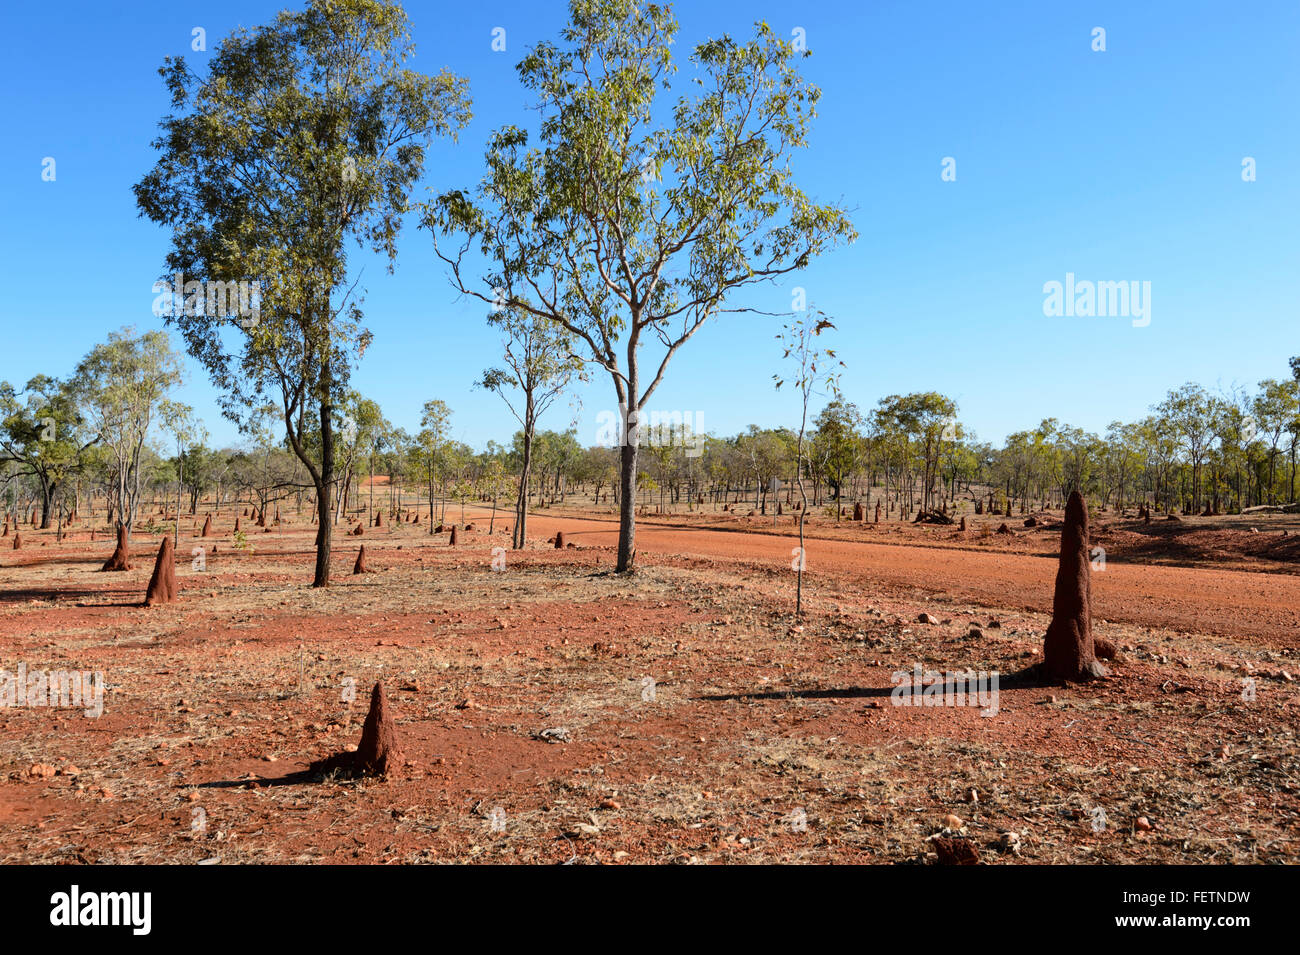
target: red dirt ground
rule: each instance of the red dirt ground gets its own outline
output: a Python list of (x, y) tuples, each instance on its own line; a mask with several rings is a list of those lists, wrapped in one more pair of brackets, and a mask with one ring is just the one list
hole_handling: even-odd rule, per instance
[[(812, 525), (807, 545), (806, 616), (793, 626), (792, 528), (744, 518), (644, 518), (638, 527), (638, 574), (612, 576), (615, 526), (605, 517), (545, 510), (530, 516), (530, 549), (507, 552), (506, 515), (488, 536), (486, 511), (474, 508), (460, 547), (406, 524), (367, 529), (368, 576), (348, 576), (359, 541), (336, 536), (334, 587), (310, 589), (312, 528), (286, 508), (284, 527), (247, 536), (253, 552), (234, 549), (232, 512), (218, 516), (201, 570), (188, 557), (197, 540), (181, 536), (178, 604), (140, 608), (158, 538), (141, 528), (133, 541), (135, 571), (98, 574), (112, 542), (32, 531), (23, 550), (0, 554), (0, 668), (102, 670), (109, 685), (101, 718), (72, 709), (0, 708), (0, 821), (6, 862), (771, 862), (932, 862), (929, 838), (947, 831), (971, 839), (987, 862), (1297, 862), (1300, 831), (1300, 765), (1295, 736), (1300, 576), (1273, 568), (1293, 556), (1244, 550), (1290, 526), (1224, 531), (1216, 557), (1202, 557), (1214, 518), (1190, 531), (1200, 543), (1163, 540), (1121, 524), (1101, 528), (1107, 569), (1092, 576), (1097, 629), (1124, 649), (1108, 681), (1067, 689), (1005, 683), (994, 717), (972, 708), (892, 706), (892, 673), (913, 668), (998, 670), (1006, 679), (1036, 659), (1051, 598), (1050, 528), (1003, 541), (944, 527)], [(406, 762), (387, 780), (311, 779), (307, 764), (356, 742), (373, 682), (385, 682)], [(544, 542), (558, 528), (576, 546), (557, 551)]]

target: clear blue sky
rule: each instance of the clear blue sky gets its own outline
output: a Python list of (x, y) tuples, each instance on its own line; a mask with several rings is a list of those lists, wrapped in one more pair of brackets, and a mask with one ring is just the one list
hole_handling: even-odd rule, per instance
[[(953, 397), (981, 439), (996, 441), (1049, 416), (1099, 432), (1113, 419), (1138, 418), (1170, 388), (1192, 379), (1214, 388), (1285, 375), (1287, 356), (1300, 353), (1300, 4), (1290, 0), (1238, 4), (1190, 2), (804, 2), (678, 3), (681, 55), (706, 36), (747, 33), (760, 17), (785, 36), (802, 26), (812, 55), (803, 66), (824, 91), (811, 149), (798, 156), (795, 168), (807, 192), (846, 203), (862, 237), (778, 288), (757, 291), (735, 304), (788, 309), (791, 286), (799, 285), (837, 321), (846, 396), (866, 409), (887, 393), (937, 389)], [(10, 4), (0, 36), (5, 128), (0, 164), (0, 331), (0, 378), (19, 384), (37, 372), (65, 375), (90, 347), (123, 324), (156, 328), (150, 286), (161, 271), (167, 235), (136, 214), (131, 187), (155, 162), (150, 143), (168, 102), (156, 70), (167, 54), (182, 54), (200, 68), (210, 54), (190, 51), (192, 27), (204, 27), (210, 51), (233, 27), (267, 22), (284, 2)], [(455, 435), (473, 445), (509, 438), (515, 423), (497, 397), (470, 389), (477, 371), (495, 362), (500, 346), (477, 303), (456, 299), (423, 231), (405, 231), (394, 276), (373, 260), (365, 267), (366, 317), (376, 339), (354, 381), (395, 423), (414, 429), (422, 402), (437, 396), (453, 406)], [(492, 128), (530, 120), (513, 66), (530, 44), (557, 35), (567, 8), (560, 2), (431, 3), (408, 2), (421, 69), (449, 68), (469, 78), (475, 118), (458, 145), (435, 145), (424, 184), (435, 189), (472, 185), (480, 177), (483, 142)], [(776, 319), (724, 316), (681, 352), (651, 407), (701, 411), (705, 428), (718, 434), (797, 421), (792, 395), (773, 392)], [(1137, 329), (1125, 318), (1044, 317), (1042, 285), (1071, 272), (1081, 279), (1150, 281), (1151, 324)], [(194, 405), (218, 444), (235, 440), (201, 368), (191, 362), (183, 397)], [(604, 376), (581, 392), (579, 440), (594, 443), (597, 414), (614, 402)], [(566, 427), (574, 411), (558, 404), (543, 426)], [(507, 52), (491, 52), (491, 30), (506, 27)], [(941, 182), (941, 160), (956, 158), (956, 182)], [(41, 181), (45, 156), (57, 160), (57, 181)], [(1257, 182), (1242, 182), (1241, 162), (1256, 159)], [(1106, 28), (1106, 52), (1090, 49), (1096, 26)]]

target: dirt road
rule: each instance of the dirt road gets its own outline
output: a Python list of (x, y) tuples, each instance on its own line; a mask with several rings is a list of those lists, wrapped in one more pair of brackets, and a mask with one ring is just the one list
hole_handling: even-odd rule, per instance
[[(1103, 571), (1093, 573), (1094, 613), (1098, 618), (1142, 626), (1255, 638), (1277, 647), (1300, 646), (1300, 576), (1122, 563), (1110, 560)], [(873, 584), (941, 593), (982, 606), (1049, 612), (1056, 561), (1034, 556), (982, 552), (963, 549), (812, 539), (807, 542), (806, 572), (868, 579)], [(644, 518), (638, 521), (636, 544), (639, 553), (659, 553), (790, 566), (795, 538), (773, 534), (723, 531), (663, 525)], [(615, 521), (540, 514), (529, 514), (529, 537), (565, 532), (565, 540), (580, 545), (615, 547), (618, 539)]]

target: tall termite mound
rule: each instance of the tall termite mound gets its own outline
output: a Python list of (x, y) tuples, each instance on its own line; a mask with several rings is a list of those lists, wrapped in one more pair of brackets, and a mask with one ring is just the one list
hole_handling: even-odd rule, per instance
[(1091, 621), (1091, 603), (1089, 541), (1089, 520), (1086, 505), (1078, 491), (1073, 491), (1067, 502), (1053, 602), (1053, 617), (1045, 636), (1042, 673), (1050, 679), (1067, 681), (1083, 681), (1106, 675), (1107, 670), (1096, 660)]
[(110, 557), (101, 568), (101, 572), (129, 571), (131, 567), (128, 556), (127, 531), (125, 525), (119, 525), (117, 529), (117, 541), (115, 549)]
[(174, 602), (177, 597), (177, 589), (175, 571), (174, 548), (172, 537), (168, 535), (163, 538), (146, 594), (145, 605), (152, 606)]

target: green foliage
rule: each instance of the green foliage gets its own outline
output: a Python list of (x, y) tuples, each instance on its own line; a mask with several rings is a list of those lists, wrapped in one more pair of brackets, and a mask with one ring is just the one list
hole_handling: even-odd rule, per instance
[[(842, 208), (814, 202), (795, 183), (788, 159), (804, 145), (820, 91), (800, 75), (791, 46), (761, 22), (747, 42), (724, 36), (695, 46), (686, 82), (676, 85), (673, 43), (677, 28), (669, 7), (630, 0), (573, 0), (560, 41), (539, 43), (517, 67), (522, 83), (536, 98), (541, 121), (537, 146), (515, 125), (494, 134), (485, 158), (486, 172), (476, 192), (447, 191), (425, 207), (424, 221), (460, 289), (500, 308), (513, 309), (557, 324), (581, 343), (587, 359), (610, 373), (617, 401), (632, 426), (666, 373), (671, 358), (708, 319), (725, 312), (749, 310), (733, 301), (746, 287), (802, 269), (815, 257), (856, 235)], [(631, 569), (634, 492), (623, 499), (618, 570)], [(463, 256), (475, 243), (489, 266), (477, 282), (462, 275)], [(648, 339), (660, 346), (650, 372), (642, 378), (639, 349)], [(637, 474), (634, 437), (621, 463), (633, 485)], [(458, 248), (438, 243), (443, 236), (461, 237)]]
[[(224, 393), (223, 412), (236, 421), (271, 398), (278, 401), (289, 442), (322, 490), (323, 451), (336, 407), (345, 404), (351, 368), (369, 342), (354, 284), (347, 286), (347, 240), (386, 254), (391, 267), (410, 189), (422, 174), (426, 147), (434, 135), (454, 134), (469, 118), (466, 82), (448, 72), (429, 77), (403, 66), (412, 51), (406, 15), (399, 5), (381, 0), (316, 0), (300, 11), (284, 11), (269, 25), (234, 31), (213, 53), (206, 78), (198, 75), (180, 58), (168, 59), (160, 72), (172, 97), (173, 114), (164, 118), (156, 144), (161, 159), (134, 189), (141, 214), (172, 229), (167, 269), (197, 281), (255, 280), (261, 283), (260, 309), (254, 321), (211, 304), (168, 317), (182, 331), (188, 348)], [(316, 411), (317, 441), (308, 426), (307, 411)]]

